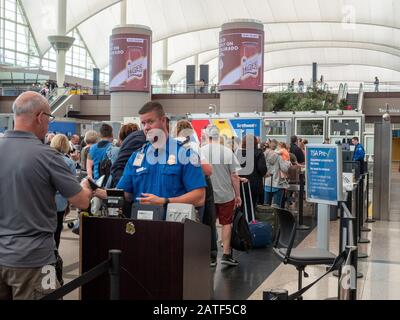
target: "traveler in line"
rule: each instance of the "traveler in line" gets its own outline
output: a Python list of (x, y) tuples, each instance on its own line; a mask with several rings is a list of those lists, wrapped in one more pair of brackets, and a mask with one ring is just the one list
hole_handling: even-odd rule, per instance
[(230, 148), (220, 144), (220, 133), (217, 127), (213, 125), (209, 125), (206, 130), (206, 135), (208, 138), (209, 143), (201, 148), (202, 153), (206, 159), (213, 167), (213, 173), (211, 176), (211, 181), (213, 186), (214, 198), (216, 209), (216, 215), (222, 228), (223, 256), (221, 260), (221, 264), (234, 266), (238, 265), (238, 261), (233, 258), (231, 246), (232, 225), (235, 208), (240, 207), (242, 203), (240, 196), (240, 178), (238, 173), (241, 169), (240, 165), (235, 155)]
[[(238, 158), (244, 160), (249, 159), (254, 160), (250, 167), (252, 170), (243, 174), (243, 171), (239, 172), (241, 178), (247, 179), (250, 184), (251, 194), (249, 197), (248, 193), (248, 188), (245, 188), (247, 204), (248, 211), (251, 208), (250, 203), (251, 200), (254, 210), (258, 204), (264, 203), (264, 197), (263, 178), (267, 172), (266, 160), (263, 151), (259, 147), (258, 140), (253, 134), (249, 134), (244, 136), (242, 142), (241, 149), (238, 150)], [(247, 161), (240, 161), (242, 169), (247, 167)], [(241, 198), (244, 199), (241, 189)], [(251, 217), (249, 215), (248, 219), (251, 221)], [(242, 203), (242, 208), (244, 205)]]
[(84, 141), (85, 145), (82, 149), (81, 154), (81, 170), (82, 172), (83, 170), (86, 175), (87, 167), (87, 160), (90, 149), (90, 147), (98, 142), (98, 134), (95, 130), (91, 130), (85, 133)]
[(298, 147), (299, 139), (298, 140), (297, 136), (292, 136), (291, 139), (290, 153), (294, 154), (296, 156), (297, 162), (301, 165), (303, 165), (305, 162), (305, 157), (303, 152), (299, 146)]
[(266, 163), (268, 169), (268, 173), (265, 180), (265, 203), (268, 204), (272, 204), (272, 203), (280, 208), (284, 207), (283, 201), (284, 199), (284, 191), (288, 188), (288, 184), (287, 177), (288, 171), (291, 164), (290, 161), (283, 160), (281, 156), (275, 152), (278, 144), (277, 140), (272, 139), (269, 145), (269, 149), (267, 149), (265, 153)]
[(76, 207), (84, 209), (89, 206), (89, 200), (92, 193), (86, 180), (82, 181), (81, 185), (71, 173), (61, 154), (43, 143), (48, 129), (49, 123), (53, 118), (49, 105), (46, 99), (37, 93), (28, 91), (22, 94), (15, 100), (13, 107), (15, 130), (6, 132), (5, 136), (0, 140), (0, 153), (2, 157), (2, 164), (0, 168), (0, 180), (8, 183), (0, 183), (0, 299), (39, 299), (57, 288), (57, 279), (51, 279), (49, 287), (42, 287), (43, 278), (48, 275), (48, 268), (53, 268), (56, 261), (56, 247), (54, 239), (54, 233), (57, 227), (57, 219), (55, 197), (57, 191)]
[[(62, 157), (69, 169), (72, 175), (76, 177), (76, 172), (75, 163), (68, 157), (68, 153), (70, 149), (68, 138), (62, 134), (57, 134), (52, 140), (50, 146), (60, 153)], [(61, 234), (63, 227), (64, 216), (69, 212), (68, 208), (69, 206), (67, 198), (62, 196), (58, 190), (55, 197), (57, 209), (57, 227), (54, 236), (56, 244), (57, 250), (59, 247)]]
[(108, 150), (112, 147), (113, 137), (113, 128), (109, 125), (104, 123), (100, 128), (100, 141), (97, 143), (91, 146), (90, 150), (88, 155), (86, 168), (88, 177), (92, 178), (96, 180), (100, 178), (99, 170), (99, 166), (100, 162), (104, 159)]
[(207, 184), (205, 200), (205, 204), (203, 208), (198, 211), (201, 212), (200, 217), (201, 221), (206, 225), (210, 226), (211, 230), (211, 258), (210, 266), (214, 268), (217, 264), (217, 256), (218, 252), (217, 241), (216, 216), (213, 189), (211, 180), (212, 170), (212, 165), (210, 165), (200, 151), (200, 147), (194, 135), (195, 135), (194, 130), (191, 124), (188, 120), (181, 120), (177, 122), (176, 131), (176, 135), (178, 140), (184, 143), (184, 146), (193, 149), (195, 153), (199, 154), (203, 171)]

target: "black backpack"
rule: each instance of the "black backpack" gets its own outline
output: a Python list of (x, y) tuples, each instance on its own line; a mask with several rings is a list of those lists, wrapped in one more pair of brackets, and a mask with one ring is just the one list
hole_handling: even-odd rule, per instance
[(241, 209), (236, 209), (234, 216), (233, 223), (232, 231), (231, 244), (232, 248), (239, 251), (248, 251), (252, 246), (252, 237), (249, 228), (248, 223), (244, 215), (240, 210)]
[(103, 158), (100, 162), (98, 166), (99, 176), (105, 176), (104, 182), (102, 186), (104, 186), (107, 182), (111, 172), (112, 163), (111, 159), (108, 154), (111, 152), (112, 145), (110, 144), (107, 148), (107, 149)]

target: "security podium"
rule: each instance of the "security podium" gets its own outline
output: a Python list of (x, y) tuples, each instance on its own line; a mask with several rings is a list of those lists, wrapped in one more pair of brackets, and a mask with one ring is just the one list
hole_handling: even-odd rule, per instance
[[(121, 267), (120, 296), (121, 300), (210, 300), (212, 292), (210, 266), (210, 227), (188, 220), (180, 223), (161, 221), (151, 221), (109, 218), (82, 217), (81, 224), (80, 249), (80, 273), (84, 273), (106, 260), (110, 249), (117, 249), (122, 251), (120, 263)], [(106, 274), (81, 287), (80, 296), (82, 300), (109, 300), (109, 276)]]

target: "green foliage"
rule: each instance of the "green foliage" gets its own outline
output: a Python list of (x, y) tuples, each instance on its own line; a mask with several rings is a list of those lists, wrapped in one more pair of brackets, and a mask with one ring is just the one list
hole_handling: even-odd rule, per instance
[(342, 99), (339, 103), (339, 104), (338, 108), (342, 110), (345, 110), (348, 105), (347, 101), (345, 100), (347, 99)]
[(300, 93), (289, 91), (274, 93), (268, 93), (264, 95), (264, 103), (266, 111), (309, 111), (313, 110), (317, 111), (322, 110), (335, 110), (335, 102), (336, 96), (328, 91), (324, 91), (317, 88), (310, 88), (304, 93)]

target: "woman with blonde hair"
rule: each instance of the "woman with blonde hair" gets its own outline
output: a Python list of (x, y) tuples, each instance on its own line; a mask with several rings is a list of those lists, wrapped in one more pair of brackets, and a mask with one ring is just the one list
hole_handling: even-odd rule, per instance
[[(62, 134), (57, 134), (51, 141), (50, 147), (53, 148), (62, 154), (64, 160), (73, 175), (76, 176), (76, 170), (74, 161), (67, 156), (70, 150), (70, 146), (68, 138)], [(59, 247), (60, 241), (60, 237), (63, 226), (64, 216), (67, 214), (69, 205), (68, 203), (68, 199), (64, 197), (57, 191), (55, 198), (57, 209), (57, 227), (55, 231), (54, 236), (57, 248)]]

